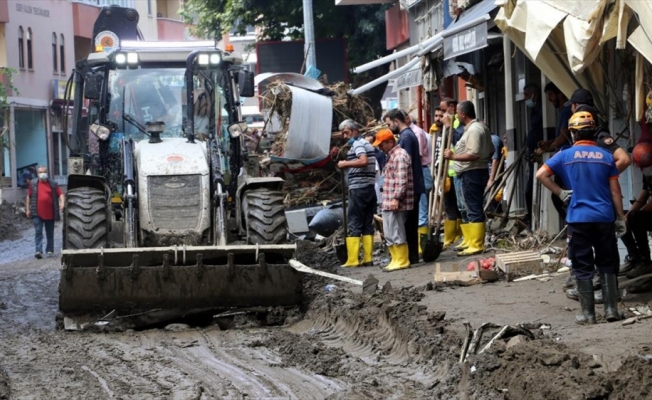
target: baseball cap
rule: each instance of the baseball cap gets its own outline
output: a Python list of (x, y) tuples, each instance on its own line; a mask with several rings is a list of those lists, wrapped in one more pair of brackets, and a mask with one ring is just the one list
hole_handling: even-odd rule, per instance
[(380, 145), (383, 142), (390, 139), (395, 140), (395, 138), (392, 132), (388, 129), (381, 129), (376, 135), (376, 139), (372, 145), (372, 146), (376, 147)]
[(586, 104), (592, 106), (594, 105), (593, 96), (588, 90), (580, 88), (574, 91), (570, 99), (570, 103), (582, 104)]

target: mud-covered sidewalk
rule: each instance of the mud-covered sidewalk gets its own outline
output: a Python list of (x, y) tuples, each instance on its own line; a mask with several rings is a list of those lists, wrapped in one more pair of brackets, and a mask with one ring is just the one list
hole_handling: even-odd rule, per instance
[[(561, 289), (564, 276), (546, 282), (496, 283), (431, 291), (433, 265), (420, 265), (409, 270), (386, 274), (373, 267), (341, 271), (333, 254), (324, 253), (311, 243), (300, 243), (299, 260), (311, 267), (364, 279), (370, 272), (384, 284), (389, 280), (393, 289), (362, 296), (359, 288), (313, 276), (304, 277), (305, 300), (302, 306), (234, 316), (229, 324), (171, 325), (155, 329), (109, 333), (67, 332), (55, 330), (58, 295), (59, 258), (34, 260), (31, 229), (23, 227), (18, 236), (0, 243), (0, 398), (33, 399), (151, 399), (276, 398), (317, 399), (435, 398), (448, 399), (644, 399), (652, 395), (652, 361), (647, 320), (627, 327), (617, 323), (580, 327), (573, 323), (578, 304), (566, 299)], [(466, 321), (475, 329), (487, 321), (500, 326), (528, 323), (545, 329), (530, 329), (534, 338), (496, 340), (483, 354), (471, 354), (460, 364), (460, 352), (465, 342)], [(484, 347), (498, 329), (486, 333), (478, 347)], [(626, 301), (634, 305), (648, 302), (644, 295)], [(447, 266), (454, 260), (445, 252), (439, 260)]]

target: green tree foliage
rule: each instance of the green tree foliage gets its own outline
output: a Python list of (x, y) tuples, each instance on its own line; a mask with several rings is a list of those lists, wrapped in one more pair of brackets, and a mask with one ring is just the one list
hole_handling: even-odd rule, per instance
[[(303, 39), (303, 19), (302, 0), (185, 0), (182, 12), (186, 22), (195, 26), (194, 33), (198, 36), (220, 39), (223, 33), (234, 29), (243, 35), (247, 26), (255, 26), (261, 29), (260, 40)], [(328, 38), (347, 38), (349, 67), (354, 67), (376, 59), (387, 54), (385, 31), (385, 11), (392, 5), (382, 4), (351, 6), (335, 6), (334, 0), (313, 0), (313, 6), (315, 37), (319, 39)], [(389, 65), (385, 65), (363, 74), (351, 74), (351, 84), (358, 86), (388, 72)]]
[(13, 77), (17, 72), (14, 68), (2, 67), (0, 70), (0, 142), (0, 150), (4, 149), (9, 147), (8, 132), (9, 132), (8, 125), (5, 121), (9, 120), (8, 115), (9, 109), (8, 98), (11, 94), (16, 95), (18, 94), (18, 90), (13, 84)]

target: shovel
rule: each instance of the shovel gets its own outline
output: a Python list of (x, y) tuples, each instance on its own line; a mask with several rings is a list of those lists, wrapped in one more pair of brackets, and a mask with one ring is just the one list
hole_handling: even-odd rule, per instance
[[(434, 165), (434, 157), (436, 144), (432, 146), (431, 155), (431, 175), (434, 176), (434, 184), (430, 194), (429, 209), (429, 227), (428, 234), (421, 237), (421, 242), (422, 258), (424, 262), (431, 262), (436, 260), (441, 253), (443, 248), (443, 244), (440, 240), (441, 226), (442, 224), (441, 217), (443, 210), (444, 185), (447, 176), (448, 166), (448, 160), (443, 159), (444, 149), (450, 148), (452, 127), (444, 127), (441, 140), (439, 158), (436, 172)], [(436, 225), (432, 220), (436, 218)]]
[(344, 264), (347, 260), (348, 256), (346, 244), (346, 237), (348, 237), (348, 228), (347, 211), (346, 190), (346, 186), (344, 170), (340, 169), (342, 193), (343, 220), (344, 234), (345, 239), (344, 243), (335, 246), (336, 255), (340, 263)]

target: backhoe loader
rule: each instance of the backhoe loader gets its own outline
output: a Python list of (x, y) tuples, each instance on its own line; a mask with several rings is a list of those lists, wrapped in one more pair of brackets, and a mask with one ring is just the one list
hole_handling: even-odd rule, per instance
[(92, 49), (87, 58), (77, 62), (66, 92), (73, 107), (71, 113), (73, 157), (84, 165), (84, 173), (69, 175), (63, 219), (63, 244), (58, 308), (64, 316), (106, 312), (135, 313), (153, 309), (180, 309), (294, 305), (301, 300), (301, 275), (287, 263), (295, 252), (295, 245), (287, 244), (287, 232), (280, 178), (250, 177), (245, 168), (248, 155), (242, 139), (247, 127), (240, 112), (240, 97), (254, 96), (253, 73), (247, 69), (238, 53), (219, 49), (214, 41), (144, 42), (138, 28), (138, 13), (135, 9), (111, 6), (102, 8), (94, 27)]

